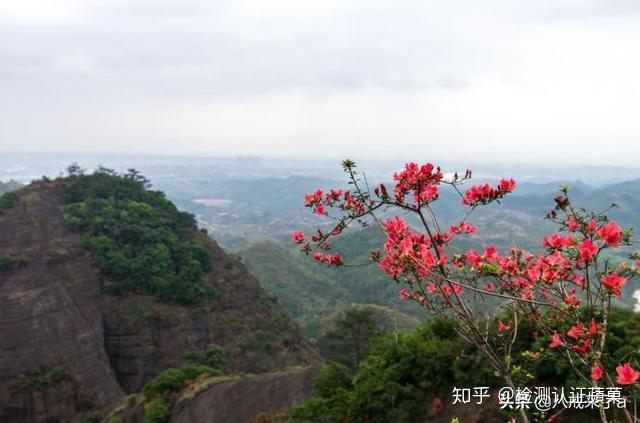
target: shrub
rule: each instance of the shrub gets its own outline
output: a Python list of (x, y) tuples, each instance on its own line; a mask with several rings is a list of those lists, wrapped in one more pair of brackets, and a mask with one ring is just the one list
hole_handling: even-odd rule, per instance
[(144, 423), (164, 423), (169, 422), (171, 414), (171, 404), (167, 399), (163, 398), (156, 398), (148, 403), (145, 407)]
[(43, 391), (56, 384), (71, 378), (67, 368), (60, 366), (56, 366), (47, 371), (40, 368), (35, 368), (23, 373), (22, 373), (10, 380), (9, 385), (9, 392), (13, 394), (27, 394), (35, 392)]
[(127, 405), (128, 407), (132, 407), (136, 404), (137, 400), (135, 395), (129, 395), (127, 398)]
[(145, 398), (149, 400), (156, 397), (165, 395), (182, 390), (185, 386), (186, 380), (193, 380), (202, 374), (207, 374), (213, 376), (221, 374), (217, 369), (201, 364), (187, 363), (177, 368), (169, 368), (161, 373), (145, 385), (143, 391)]
[(7, 256), (0, 255), (0, 272), (7, 271), (19, 268), (25, 266), (29, 261), (24, 257), (20, 257), (14, 258)]
[(154, 397), (172, 392), (181, 390), (185, 385), (185, 381), (187, 378), (182, 370), (175, 368), (169, 368), (161, 373), (145, 385), (143, 391), (146, 399), (148, 400)]
[(19, 198), (17, 193), (13, 192), (7, 192), (1, 195), (0, 196), (0, 210), (13, 208), (17, 203)]
[(169, 420), (173, 406), (174, 394), (182, 390), (188, 386), (192, 388), (195, 384), (195, 380), (204, 375), (209, 376), (219, 376), (221, 372), (209, 366), (192, 362), (189, 362), (177, 368), (171, 368), (167, 369), (146, 384), (143, 389), (144, 398), (149, 402), (145, 408), (145, 422), (167, 422)]
[(51, 242), (48, 249), (45, 253), (43, 259), (47, 264), (55, 264), (60, 263), (66, 260), (71, 257), (71, 251), (67, 242), (61, 239), (56, 239)]
[(222, 348), (216, 344), (210, 344), (202, 351), (198, 351), (190, 352), (185, 355), (185, 359), (188, 363), (192, 363), (207, 366), (212, 369), (218, 370), (223, 373), (228, 372), (228, 361)]

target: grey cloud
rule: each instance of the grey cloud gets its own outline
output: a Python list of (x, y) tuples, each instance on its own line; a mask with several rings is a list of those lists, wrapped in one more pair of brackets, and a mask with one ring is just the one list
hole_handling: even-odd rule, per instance
[[(70, 89), (69, 95), (83, 95), (91, 89), (107, 88), (106, 97), (114, 92), (109, 88), (113, 83), (122, 86), (117, 92), (129, 92), (133, 95), (199, 95), (242, 94), (296, 88), (350, 89), (371, 83), (387, 87), (426, 87), (445, 78), (460, 79), (462, 56), (470, 57), (465, 47), (430, 29), (432, 18), (423, 16), (350, 15), (326, 18), (308, 33), (293, 20), (291, 34), (271, 36), (274, 29), (265, 24), (265, 28), (235, 27), (225, 19), (228, 12), (224, 6), (209, 11), (203, 2), (191, 2), (191, 7), (180, 2), (158, 2), (150, 2), (98, 11), (87, 21), (67, 27), (34, 28), (14, 26), (5, 27), (0, 34), (2, 39), (11, 41), (0, 47), (0, 57), (4, 65), (0, 71), (5, 80), (32, 78), (49, 79), (53, 87), (64, 85)], [(59, 63), (69, 58), (85, 59), (87, 69), (60, 69)], [(283, 32), (283, 28), (276, 28), (275, 33)], [(35, 84), (39, 91), (43, 84)]]
[[(5, 138), (26, 138), (25, 145), (42, 146), (48, 137), (75, 147), (85, 135), (98, 131), (109, 116), (108, 130), (128, 141), (144, 136), (177, 139), (187, 131), (195, 148), (206, 144), (208, 137), (222, 133), (237, 145), (251, 144), (253, 151), (262, 151), (260, 144), (278, 143), (279, 147), (294, 149), (301, 138), (317, 140), (332, 136), (336, 145), (352, 145), (337, 138), (337, 133), (357, 146), (374, 136), (381, 138), (397, 133), (414, 138), (401, 144), (408, 148), (441, 139), (460, 139), (461, 151), (467, 152), (471, 136), (490, 141), (497, 150), (519, 154), (513, 144), (514, 133), (534, 138), (529, 132), (543, 127), (570, 139), (581, 139), (580, 125), (618, 119), (620, 139), (634, 139), (636, 132), (629, 122), (636, 121), (628, 101), (639, 81), (634, 76), (636, 49), (631, 39), (640, 36), (638, 6), (636, 0), (528, 0), (522, 1), (500, 0), (451, 2), (431, 0), (358, 1), (250, 0), (85, 0), (82, 4), (89, 7), (71, 18), (62, 20), (14, 19), (0, 11), (0, 111), (5, 118), (0, 124), (0, 152)], [(60, 117), (69, 111), (81, 112), (83, 119), (62, 121)], [(225, 117), (207, 127), (212, 110)], [(188, 104), (188, 112), (172, 109), (174, 103)], [(602, 83), (605, 99), (591, 87)], [(620, 99), (620, 110), (610, 110), (609, 105)], [(595, 140), (599, 132), (591, 129), (584, 131)], [(611, 51), (619, 51), (620, 55), (599, 59)], [(283, 100), (291, 92), (301, 97)], [(179, 115), (173, 127), (167, 120)], [(124, 122), (131, 113), (137, 120)], [(615, 89), (623, 93), (613, 99)]]

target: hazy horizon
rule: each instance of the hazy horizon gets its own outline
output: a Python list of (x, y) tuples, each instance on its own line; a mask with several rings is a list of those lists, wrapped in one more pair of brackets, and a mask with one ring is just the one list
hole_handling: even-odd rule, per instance
[(501, 177), (515, 177), (521, 182), (539, 183), (580, 181), (593, 186), (601, 186), (640, 178), (640, 167), (608, 165), (587, 165), (570, 163), (500, 162), (485, 162), (460, 159), (454, 160), (438, 160), (426, 155), (398, 158), (373, 158), (356, 155), (330, 158), (243, 155), (211, 156), (202, 155), (196, 156), (169, 154), (143, 154), (38, 152), (34, 153), (7, 153), (0, 155), (0, 181), (16, 180), (25, 183), (45, 175), (52, 177), (62, 174), (70, 164), (76, 163), (89, 171), (104, 166), (120, 171), (136, 168), (153, 179), (159, 175), (164, 178), (169, 174), (215, 179), (230, 175), (241, 178), (305, 176), (328, 179), (343, 180), (344, 176), (340, 164), (344, 158), (353, 159), (372, 180), (388, 181), (393, 173), (399, 169), (408, 161), (431, 162), (442, 167), (444, 172), (464, 172), (468, 167), (474, 171), (474, 180), (491, 180)]

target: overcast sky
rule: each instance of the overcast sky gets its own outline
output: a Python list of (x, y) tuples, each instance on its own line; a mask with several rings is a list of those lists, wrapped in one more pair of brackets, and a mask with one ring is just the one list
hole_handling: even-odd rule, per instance
[(634, 165), (640, 158), (640, 3), (636, 0), (503, 0), (466, 1), (232, 0), (0, 0), (0, 151), (112, 152), (339, 157), (346, 156), (464, 158), (495, 161), (512, 160)]

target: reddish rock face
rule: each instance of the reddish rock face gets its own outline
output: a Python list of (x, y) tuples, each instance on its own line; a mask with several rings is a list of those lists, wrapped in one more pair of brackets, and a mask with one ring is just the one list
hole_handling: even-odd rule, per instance
[(212, 386), (207, 389), (188, 402), (177, 404), (173, 411), (171, 421), (178, 423), (200, 423), (255, 422), (262, 415), (276, 415), (280, 413), (286, 413), (291, 407), (307, 398), (311, 393), (313, 380), (318, 372), (319, 368), (309, 368), (304, 370), (258, 375), (235, 381), (231, 381)]
[[(260, 373), (289, 366), (313, 364), (318, 363), (318, 356), (310, 346), (293, 320), (265, 294), (255, 278), (246, 272), (241, 264), (226, 255), (212, 242), (210, 246), (214, 256), (214, 262), (218, 264), (207, 277), (216, 288), (216, 298), (208, 303), (196, 308), (158, 302), (149, 296), (135, 295), (124, 297), (104, 296), (104, 308), (105, 346), (121, 386), (128, 392), (138, 392), (147, 381), (168, 367), (179, 365), (186, 352), (202, 349), (211, 344), (221, 345), (227, 352), (231, 372)], [(260, 342), (260, 337), (266, 333), (280, 335), (275, 345)], [(264, 351), (256, 351), (256, 347), (264, 348)]]
[[(101, 299), (100, 282), (89, 255), (81, 246), (79, 235), (70, 233), (63, 225), (61, 196), (52, 188), (37, 186), (21, 192), (19, 205), (0, 215), (0, 256), (21, 257), (27, 260), (25, 265), (14, 270), (0, 272), (0, 420), (29, 421), (43, 421), (47, 418), (63, 418), (88, 409), (105, 407), (115, 402), (123, 393), (117, 382), (104, 347), (103, 323), (100, 308)], [(26, 391), (12, 395), (9, 391), (10, 382), (18, 375), (40, 367), (44, 372), (56, 366), (67, 366), (71, 381), (43, 390)], [(51, 256), (54, 250), (61, 254), (55, 261)]]
[[(64, 226), (62, 190), (53, 184), (35, 183), (21, 191), (18, 206), (0, 213), (0, 256), (24, 259), (21, 267), (0, 272), (0, 421), (38, 421), (65, 420), (90, 410), (107, 409), (117, 403), (126, 392), (138, 391), (150, 379), (169, 366), (178, 365), (189, 351), (201, 350), (211, 343), (220, 344), (228, 354), (232, 371), (263, 372), (291, 365), (303, 365), (317, 362), (317, 357), (290, 316), (265, 294), (254, 277), (247, 273), (242, 264), (226, 255), (213, 241), (207, 241), (213, 254), (213, 269), (207, 276), (216, 291), (215, 299), (196, 308), (162, 303), (149, 296), (137, 295), (115, 297), (103, 293), (103, 280), (89, 253), (82, 248), (80, 235), (70, 231)], [(42, 376), (29, 387), (16, 387), (16, 378), (37, 368)], [(47, 372), (56, 367), (64, 369), (63, 380), (52, 381)], [(255, 351), (255, 344), (264, 345), (264, 351)], [(270, 336), (271, 342), (260, 342)]]

